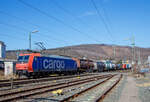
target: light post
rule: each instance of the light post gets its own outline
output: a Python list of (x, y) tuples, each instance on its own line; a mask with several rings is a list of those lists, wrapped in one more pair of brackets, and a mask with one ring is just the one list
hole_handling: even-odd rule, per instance
[(34, 33), (39, 32), (37, 30), (35, 31), (29, 32), (29, 50), (31, 50), (31, 34)]

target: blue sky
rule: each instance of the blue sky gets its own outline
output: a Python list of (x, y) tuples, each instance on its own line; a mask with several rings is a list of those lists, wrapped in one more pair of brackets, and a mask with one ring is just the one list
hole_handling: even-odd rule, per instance
[[(5, 42), (8, 50), (19, 49), (25, 49), (29, 48), (28, 45), (29, 33), (36, 30), (40, 31), (32, 34), (32, 48), (34, 49), (38, 47), (33, 43), (39, 42), (43, 42), (46, 48), (53, 48), (73, 45), (84, 44), (109, 44), (126, 45), (130, 45), (131, 41), (125, 39), (131, 38), (134, 34), (136, 45), (142, 47), (150, 47), (149, 37), (150, 29), (149, 30), (150, 24), (150, 1), (148, 0), (93, 0), (100, 13), (101, 16), (98, 15), (96, 10), (93, 5), (92, 0), (20, 0), (31, 5), (41, 11), (42, 13), (36, 10), (25, 5), (18, 0), (0, 0), (0, 41)], [(105, 25), (107, 25), (107, 29)]]

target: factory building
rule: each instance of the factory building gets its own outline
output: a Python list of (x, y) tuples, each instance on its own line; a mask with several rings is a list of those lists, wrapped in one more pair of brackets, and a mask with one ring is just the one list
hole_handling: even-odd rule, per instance
[(0, 41), (0, 58), (2, 58), (2, 59), (6, 57), (6, 44), (5, 46), (4, 42)]

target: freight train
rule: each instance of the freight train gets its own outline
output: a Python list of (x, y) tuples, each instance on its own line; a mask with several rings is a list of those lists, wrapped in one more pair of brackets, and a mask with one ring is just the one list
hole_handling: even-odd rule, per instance
[(126, 65), (122, 66), (116, 65), (114, 64), (110, 61), (106, 61), (104, 62), (100, 61), (96, 61), (87, 59), (83, 59), (67, 57), (54, 55), (42, 55), (39, 53), (30, 53), (28, 54), (20, 54), (18, 58), (18, 60), (16, 64), (16, 74), (20, 76), (24, 75), (28, 77), (35, 77), (46, 76), (50, 74), (50, 73), (67, 74), (79, 74), (83, 72), (101, 72), (111, 70), (124, 68), (125, 66)]

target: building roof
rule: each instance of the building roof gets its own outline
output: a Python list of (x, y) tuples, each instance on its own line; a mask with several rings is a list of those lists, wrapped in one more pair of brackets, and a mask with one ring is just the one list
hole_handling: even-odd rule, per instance
[(0, 41), (0, 44), (5, 46), (4, 42)]

